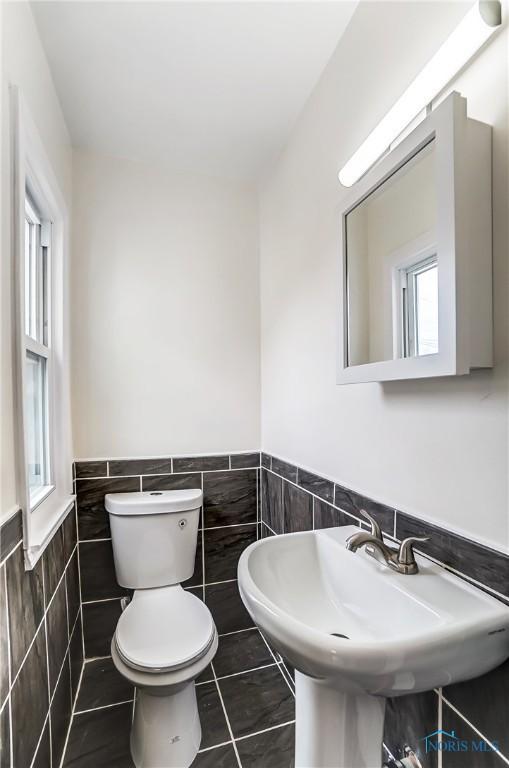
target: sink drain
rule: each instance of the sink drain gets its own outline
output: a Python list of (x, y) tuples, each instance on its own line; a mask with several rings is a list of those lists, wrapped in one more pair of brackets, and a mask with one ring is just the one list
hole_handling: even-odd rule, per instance
[(343, 634), (339, 633), (330, 633), (332, 637), (333, 636), (344, 639), (349, 639), (349, 637)]

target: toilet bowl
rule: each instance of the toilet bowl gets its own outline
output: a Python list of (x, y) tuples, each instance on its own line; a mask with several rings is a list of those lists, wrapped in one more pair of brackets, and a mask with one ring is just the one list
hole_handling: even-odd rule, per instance
[(183, 588), (179, 582), (190, 578), (194, 567), (199, 513), (202, 499), (201, 490), (187, 491), (168, 491), (155, 494), (144, 493), (108, 494), (105, 500), (110, 519), (117, 580), (123, 586), (134, 588), (133, 598), (120, 616), (111, 644), (112, 659), (118, 671), (135, 686), (135, 701), (130, 740), (132, 758), (137, 768), (188, 768), (197, 754), (201, 739), (201, 729), (194, 684), (195, 679), (210, 663), (217, 651), (217, 632), (210, 611), (198, 597)]

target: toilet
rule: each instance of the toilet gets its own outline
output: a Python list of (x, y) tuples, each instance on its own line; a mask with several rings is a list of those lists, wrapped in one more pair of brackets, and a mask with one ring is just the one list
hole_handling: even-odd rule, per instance
[(193, 575), (202, 495), (201, 489), (182, 490), (107, 494), (104, 498), (110, 521), (116, 575), (119, 585), (134, 590), (133, 597), (120, 616), (111, 645), (112, 659), (118, 671), (135, 686), (135, 701), (130, 740), (132, 758), (137, 768), (186, 768), (191, 765), (199, 749), (201, 738), (201, 728), (197, 705), (194, 681), (213, 659), (218, 645), (217, 632), (210, 611), (198, 597), (180, 585)]

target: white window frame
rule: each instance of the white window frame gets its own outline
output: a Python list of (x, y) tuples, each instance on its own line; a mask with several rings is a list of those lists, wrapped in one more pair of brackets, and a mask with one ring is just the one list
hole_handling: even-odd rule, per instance
[[(14, 389), (17, 436), (17, 478), (19, 503), (23, 513), (23, 535), (26, 567), (33, 568), (73, 503), (71, 459), (71, 429), (69, 375), (69, 292), (68, 259), (69, 221), (67, 208), (37, 130), (19, 90), (11, 86), (13, 157), (13, 240), (15, 275), (14, 321), (16, 357)], [(25, 209), (27, 188), (37, 206), (42, 219), (51, 223), (48, 320), (51, 336), (49, 347), (42, 349), (48, 360), (48, 436), (51, 468), (50, 483), (41, 491), (40, 498), (30, 500), (27, 453), (27, 436), (25, 414), (25, 370), (27, 350), (36, 345), (36, 353), (41, 355), (41, 346), (25, 335)]]

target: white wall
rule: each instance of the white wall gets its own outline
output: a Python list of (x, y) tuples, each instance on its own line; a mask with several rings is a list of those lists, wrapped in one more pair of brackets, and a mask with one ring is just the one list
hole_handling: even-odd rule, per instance
[(256, 194), (252, 189), (212, 179), (174, 175), (159, 169), (129, 161), (76, 153), (74, 164), (74, 202), (72, 282), (73, 329), (72, 360), (73, 424), (76, 457), (151, 456), (165, 454), (246, 450), (259, 448), (259, 274)]
[(494, 126), (494, 217), (495, 369), (456, 379), (342, 386), (335, 385), (339, 216), (346, 191), (338, 184), (337, 172), (465, 12), (465, 6), (451, 3), (380, 3), (361, 4), (307, 105), (277, 166), (265, 181), (261, 197), (262, 401), (262, 449), (317, 471), (374, 498), (504, 549), (509, 545), (508, 518), (508, 195), (507, 180), (508, 112), (507, 93), (508, 53), (507, 30), (498, 36), (454, 85), (468, 98), (469, 114)]
[(11, 319), (13, 282), (11, 232), (12, 200), (10, 112), (9, 105), (9, 85), (13, 84), (19, 87), (40, 135), (65, 201), (70, 210), (71, 196), (71, 155), (70, 140), (29, 4), (24, 2), (2, 2), (2, 58), (1, 97), (1, 194), (1, 367), (1, 401), (0, 405), (1, 447), (0, 461), (1, 469), (1, 497), (0, 519), (7, 517), (18, 502), (16, 491), (15, 472), (15, 450), (13, 416), (12, 324)]

